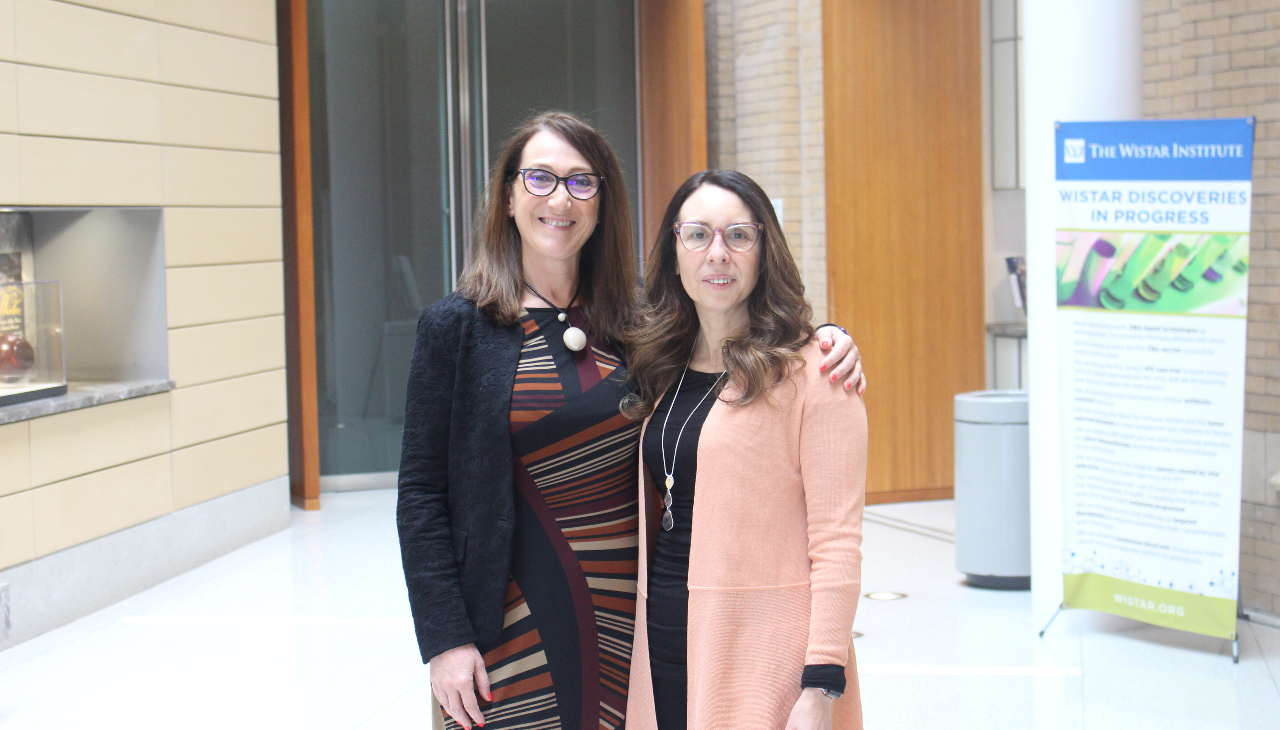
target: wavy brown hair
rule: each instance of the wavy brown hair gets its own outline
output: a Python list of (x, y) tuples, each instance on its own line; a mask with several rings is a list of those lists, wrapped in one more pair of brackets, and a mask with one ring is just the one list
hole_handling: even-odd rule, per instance
[(602, 176), (598, 222), (581, 250), (579, 262), (580, 306), (592, 333), (599, 338), (621, 344), (633, 321), (637, 305), (634, 239), (626, 188), (616, 156), (599, 131), (572, 114), (552, 110), (530, 118), (517, 129), (493, 169), (486, 189), (485, 204), (478, 214), (473, 256), (460, 280), (459, 291), (474, 303), (493, 323), (511, 325), (519, 321), (523, 288), (522, 245), (518, 227), (506, 211), (525, 146), (540, 131), (551, 131), (574, 147), (588, 161), (594, 173)]
[(679, 187), (666, 209), (655, 245), (646, 264), (644, 286), (645, 304), (628, 341), (628, 368), (635, 392), (623, 401), (622, 412), (637, 421), (651, 414), (661, 394), (673, 386), (691, 357), (700, 327), (694, 303), (685, 290), (678, 275), (676, 220), (685, 201), (701, 186), (714, 185), (736, 194), (765, 229), (757, 246), (761, 247), (758, 281), (746, 300), (750, 324), (745, 335), (725, 341), (722, 354), (729, 379), (740, 390), (740, 396), (727, 402), (731, 405), (747, 405), (791, 375), (794, 365), (802, 360), (798, 352), (813, 337), (812, 308), (805, 299), (802, 279), (767, 194), (755, 181), (738, 171), (708, 170), (693, 175)]

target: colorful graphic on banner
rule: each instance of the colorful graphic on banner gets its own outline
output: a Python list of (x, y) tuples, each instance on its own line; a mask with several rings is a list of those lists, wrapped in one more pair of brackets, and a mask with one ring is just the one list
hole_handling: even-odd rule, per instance
[(1057, 238), (1058, 254), (1058, 305), (1118, 311), (1176, 314), (1211, 314), (1242, 317), (1246, 315), (1249, 243), (1249, 234), (1220, 234), (1059, 230)]
[(1172, 628), (1234, 639), (1238, 582), (1245, 345), (1248, 287), (1253, 119), (1059, 124), (1057, 132), (1057, 287), (1064, 505), (1064, 607), (1100, 610)]

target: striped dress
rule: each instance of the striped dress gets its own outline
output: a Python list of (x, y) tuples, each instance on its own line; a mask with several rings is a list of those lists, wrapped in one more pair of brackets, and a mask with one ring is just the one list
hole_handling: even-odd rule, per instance
[(586, 349), (574, 354), (561, 340), (566, 327), (551, 309), (532, 309), (523, 316), (524, 339), (516, 376), (510, 415), (514, 454), (516, 523), (503, 633), (494, 645), (480, 647), (490, 678), (494, 702), (482, 704), (487, 729), (516, 728), (523, 730), (614, 730), (624, 726), (636, 601), (638, 526), (638, 502), (635, 483), (640, 427), (619, 414), (619, 402), (626, 393), (626, 372), (614, 350), (594, 340), (576, 308), (569, 311), (570, 322), (588, 333)]

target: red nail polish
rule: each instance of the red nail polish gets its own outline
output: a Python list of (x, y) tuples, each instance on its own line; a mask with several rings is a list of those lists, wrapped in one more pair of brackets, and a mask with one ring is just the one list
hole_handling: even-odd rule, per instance
[(852, 387), (852, 385), (847, 383), (844, 385), (846, 391), (850, 390)]
[(836, 377), (833, 373), (830, 379), (832, 383), (836, 381)]
[(825, 364), (821, 364), (820, 367), (820, 372), (825, 372), (827, 367), (827, 365)]

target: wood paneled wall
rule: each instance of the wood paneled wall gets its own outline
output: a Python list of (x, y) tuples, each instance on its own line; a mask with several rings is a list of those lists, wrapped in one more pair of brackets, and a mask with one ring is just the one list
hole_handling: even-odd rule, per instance
[(953, 482), (953, 395), (984, 386), (983, 248), (980, 8), (978, 0), (845, 0), (824, 3), (823, 29), (829, 298), (829, 315), (849, 328), (863, 353), (870, 383), (866, 398), (871, 434), (868, 488), (868, 503), (951, 497)]
[(643, 0), (639, 5), (642, 187), (643, 191), (642, 230), (646, 251), (652, 245), (665, 208), (676, 188), (691, 175), (707, 167), (707, 101), (704, 8), (703, 0)]

